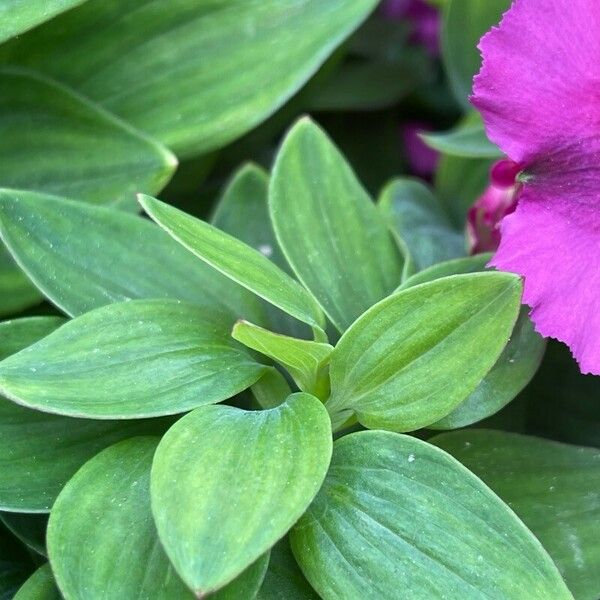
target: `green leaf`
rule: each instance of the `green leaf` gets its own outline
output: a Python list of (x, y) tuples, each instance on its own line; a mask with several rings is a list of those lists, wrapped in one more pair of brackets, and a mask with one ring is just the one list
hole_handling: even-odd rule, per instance
[(245, 321), (238, 321), (233, 328), (232, 337), (246, 346), (267, 356), (286, 368), (300, 389), (323, 399), (329, 393), (327, 374), (322, 371), (329, 361), (333, 348), (328, 344), (294, 338), (274, 333)]
[(444, 206), (452, 221), (457, 228), (464, 229), (469, 208), (476, 202), (489, 184), (489, 170), (493, 163), (493, 159), (474, 159), (445, 155), (441, 155), (435, 175), (435, 187), (437, 195)]
[(123, 441), (106, 449), (87, 462), (68, 483), (58, 497), (52, 511), (48, 526), (48, 550), (53, 572), (62, 594), (70, 600), (88, 600), (92, 598), (131, 598), (192, 599), (193, 595), (178, 577), (160, 545), (152, 518), (150, 504), (150, 473), (153, 455), (159, 438), (139, 437)]
[(600, 485), (600, 450), (557, 443), (533, 437), (488, 430), (466, 430), (437, 436), (430, 441), (450, 453), (478, 476), (510, 506), (538, 538), (557, 565), (570, 589), (578, 600), (594, 600), (600, 597)]
[(442, 262), (431, 266), (407, 278), (398, 289), (399, 291), (417, 285), (435, 280), (444, 277), (461, 274), (467, 274), (484, 271), (492, 256), (489, 252)]
[(427, 145), (441, 153), (460, 157), (479, 158), (500, 158), (504, 156), (501, 150), (488, 139), (479, 113), (470, 113), (460, 125), (448, 131), (439, 133), (422, 133), (421, 137)]
[[(160, 433), (167, 427), (163, 420), (141, 421), (95, 421), (56, 416), (28, 409), (0, 397), (0, 509), (9, 511), (38, 512), (49, 511), (58, 493), (80, 466), (99, 451), (124, 438), (145, 433)], [(55, 317), (35, 317), (0, 323), (0, 358), (3, 359), (29, 346), (58, 327), (63, 320)]]
[(86, 0), (45, 0), (42, 2), (33, 2), (18, 0), (3, 0), (0, 4), (0, 43), (8, 39), (25, 32), (42, 23), (51, 19), (60, 13), (83, 3)]
[(339, 598), (366, 598), (397, 599), (400, 590), (409, 590), (410, 598), (444, 598), (448, 600), (462, 600), (466, 598), (501, 598), (505, 600), (566, 600), (572, 598), (552, 561), (538, 541), (506, 505), (476, 477), (445, 452), (418, 439), (387, 432), (359, 432), (336, 441), (330, 470), (318, 496), (291, 532), (292, 549), (305, 575), (324, 600)]
[(412, 431), (431, 424), (449, 413), (468, 397), (495, 363), (508, 340), (519, 312), (522, 285), (518, 277), (503, 273), (479, 273), (444, 278), (407, 289), (380, 302), (358, 319), (339, 341), (331, 357), (330, 371), (332, 395), (327, 405), (335, 425), (341, 425), (354, 411), (360, 423), (369, 428), (380, 428), (398, 431)]
[(139, 128), (157, 137), (180, 155), (200, 154), (224, 145), (260, 123), (294, 94), (315, 72), (331, 53), (366, 17), (376, 4), (376, 0), (267, 0), (215, 0), (199, 3), (195, 0), (184, 0), (157, 7), (155, 0), (89, 0), (84, 4), (31, 33), (6, 45), (0, 60), (29, 66), (63, 81)]
[(471, 93), (473, 76), (479, 71), (481, 59), (477, 46), (482, 36), (494, 25), (498, 23), (503, 12), (510, 8), (511, 0), (451, 0), (446, 9), (442, 29), (442, 57), (451, 87), (457, 99), (466, 108), (470, 108), (468, 97)]
[(331, 431), (329, 418), (321, 402), (312, 396), (302, 393), (292, 395), (282, 406), (270, 410), (249, 412), (227, 406), (201, 407), (179, 420), (164, 437), (157, 450), (152, 470), (152, 507), (160, 539), (170, 559), (184, 581), (200, 596), (218, 589), (237, 575), (282, 537), (306, 509), (316, 494), (325, 476), (331, 455)]
[[(250, 246), (261, 253), (283, 270), (292, 273), (280, 249), (271, 225), (268, 207), (268, 174), (261, 168), (252, 164), (245, 164), (233, 176), (218, 204), (211, 223), (216, 227)], [(309, 338), (311, 334), (309, 327), (271, 305), (265, 304), (268, 328), (278, 332), (297, 337)]]
[(177, 160), (168, 149), (81, 96), (57, 83), (37, 74), (19, 70), (3, 69), (0, 73), (0, 177), (3, 187), (35, 190), (93, 202), (116, 205), (135, 204), (135, 194), (139, 192), (158, 193), (169, 180), (177, 164)]
[(106, 304), (138, 298), (173, 298), (192, 302), (212, 311), (224, 311), (224, 324), (229, 327), (241, 315), (264, 323), (263, 312), (255, 297), (198, 260), (157, 227), (142, 218), (105, 208), (31, 192), (0, 190), (0, 235), (28, 275), (50, 300), (68, 314), (76, 316)]
[(16, 264), (4, 246), (0, 244), (0, 317), (18, 312), (41, 301), (42, 297), (38, 290), (34, 287), (22, 271)]
[(465, 256), (465, 242), (464, 235), (455, 229), (437, 199), (429, 188), (419, 180), (407, 178), (393, 180), (383, 190), (378, 201), (378, 207), (392, 230), (397, 235), (400, 246), (405, 248), (406, 272), (411, 273), (449, 259)]
[(287, 313), (312, 326), (318, 328), (323, 327), (323, 317), (319, 307), (313, 298), (302, 286), (269, 260), (266, 256), (233, 237), (198, 219), (164, 203), (144, 195), (139, 201), (149, 216), (177, 241), (207, 263), (225, 275)]
[(255, 600), (318, 600), (318, 596), (310, 586), (301, 572), (291, 551), (288, 538), (285, 537), (272, 548), (269, 565), (265, 578)]
[(526, 306), (522, 308), (508, 343), (496, 363), (471, 395), (448, 415), (435, 423), (428, 425), (433, 429), (454, 429), (467, 426), (482, 420), (498, 412), (519, 394), (531, 380), (540, 365), (546, 346), (546, 341), (536, 332), (528, 314), (530, 309)]
[(45, 546), (45, 538), (48, 519), (48, 515), (42, 513), (38, 514), (30, 513), (0, 512), (0, 519), (7, 529), (18, 539), (29, 548), (42, 556), (47, 556), (47, 552)]
[(101, 307), (74, 319), (32, 346), (0, 362), (0, 393), (24, 406), (48, 412), (78, 417), (127, 419), (180, 413), (198, 406), (222, 401), (251, 386), (262, 374), (264, 366), (254, 361), (229, 335), (220, 318), (196, 306), (172, 300), (138, 300)]
[(335, 326), (342, 332), (364, 311), (391, 292), (400, 282), (402, 261), (383, 220), (366, 192), (343, 157), (324, 132), (307, 118), (303, 118), (288, 133), (278, 154), (273, 170), (269, 195), (271, 217), (277, 237), (289, 263), (300, 280), (315, 296)]
[(47, 563), (36, 570), (26, 581), (18, 591), (13, 600), (62, 600), (62, 597), (55, 583), (54, 578), (49, 563)]

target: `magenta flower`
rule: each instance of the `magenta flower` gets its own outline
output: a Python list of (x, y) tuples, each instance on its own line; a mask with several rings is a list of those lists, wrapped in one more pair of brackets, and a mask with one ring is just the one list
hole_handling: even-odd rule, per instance
[(405, 19), (411, 23), (412, 28), (411, 41), (417, 44), (424, 46), (432, 56), (438, 56), (440, 50), (439, 46), (440, 32), (440, 18), (438, 10), (428, 4), (423, 0), (385, 0), (381, 6), (381, 12), (384, 17), (391, 19)]
[(517, 210), (501, 222), (501, 244), (492, 262), (497, 268), (517, 273), (525, 277), (524, 302), (531, 307), (531, 316), (540, 334), (556, 338), (568, 344), (584, 373), (600, 374), (600, 4), (597, 0), (516, 0), (499, 25), (485, 36), (479, 46), (483, 56), (483, 67), (474, 80), (473, 103), (483, 115), (488, 135), (520, 168)]
[(490, 185), (469, 211), (467, 221), (467, 238), (470, 250), (472, 254), (495, 251), (500, 243), (500, 224), (504, 217), (513, 212), (516, 207), (516, 198), (518, 187), (515, 182), (515, 177), (519, 169), (512, 161), (503, 160), (496, 163), (492, 168), (490, 174)]

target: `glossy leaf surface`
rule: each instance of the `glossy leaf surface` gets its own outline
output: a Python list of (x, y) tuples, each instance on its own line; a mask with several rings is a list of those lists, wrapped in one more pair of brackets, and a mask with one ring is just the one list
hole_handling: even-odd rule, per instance
[(570, 589), (578, 600), (594, 600), (600, 596), (600, 483), (600, 450), (558, 443), (534, 437), (496, 431), (472, 429), (435, 436), (431, 441), (454, 456), (493, 489), (518, 515), (542, 543), (561, 571)]
[(256, 362), (229, 335), (220, 318), (196, 306), (172, 300), (138, 300), (104, 306), (72, 320), (39, 342), (0, 362), (0, 393), (27, 407), (63, 415), (101, 419), (118, 418), (139, 418), (180, 413), (195, 407), (225, 400), (253, 384), (262, 374), (264, 366)]
[(399, 431), (412, 431), (436, 421), (450, 412), (469, 396), (497, 360), (508, 340), (520, 309), (521, 283), (516, 276), (500, 273), (479, 273), (444, 278), (407, 289), (380, 302), (355, 322), (338, 343), (332, 355), (330, 367), (332, 394), (327, 406), (337, 426), (354, 412), (360, 423), (370, 428), (381, 428)]
[(0, 53), (4, 61), (28, 66), (47, 73), (71, 86), (142, 130), (158, 138), (181, 155), (199, 154), (224, 145), (264, 120), (300, 88), (334, 50), (366, 17), (376, 4), (376, 0), (215, 0), (199, 3), (195, 0), (183, 0), (159, 6), (152, 0), (89, 0), (85, 4), (55, 19), (27, 35), (13, 41)]
[(107, 304), (139, 298), (171, 298), (192, 302), (212, 311), (224, 311), (223, 322), (228, 326), (243, 315), (263, 323), (263, 313), (255, 297), (199, 261), (156, 226), (137, 216), (52, 196), (30, 192), (0, 192), (0, 235), (29, 276), (53, 303), (69, 314), (78, 315)]
[(308, 119), (301, 119), (286, 136), (278, 155), (272, 173), (269, 196), (271, 216), (276, 235), (289, 263), (300, 280), (315, 296), (330, 319), (339, 330), (343, 331), (362, 313), (393, 290), (400, 282), (402, 261), (382, 218), (345, 159), (324, 132)]
[(525, 589), (530, 600), (566, 600), (572, 598), (552, 561), (539, 542), (507, 506), (476, 477), (445, 452), (416, 438), (385, 432), (361, 432), (348, 435), (335, 442), (331, 466), (324, 484), (316, 499), (291, 532), (292, 547), (305, 575), (324, 600), (347, 598), (367, 598), (398, 599), (398, 590), (410, 590), (410, 597), (456, 600), (484, 597), (521, 600)]
[(284, 311), (302, 321), (315, 327), (323, 326), (323, 318), (317, 303), (303, 287), (261, 253), (235, 238), (196, 218), (153, 198), (142, 196), (140, 202), (147, 213), (155, 221), (177, 241), (207, 263), (222, 273)]
[(172, 427), (159, 444), (152, 470), (152, 508), (162, 544), (179, 574), (198, 596), (218, 589), (230, 581), (282, 537), (306, 509), (316, 494), (325, 476), (331, 455), (331, 431), (329, 418), (322, 404), (309, 394), (295, 394), (279, 407), (270, 410), (250, 412), (227, 406), (202, 407), (185, 416)]

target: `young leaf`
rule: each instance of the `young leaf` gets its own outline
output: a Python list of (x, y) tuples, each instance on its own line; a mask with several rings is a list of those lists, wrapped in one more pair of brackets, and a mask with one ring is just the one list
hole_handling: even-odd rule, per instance
[(175, 414), (206, 404), (222, 401), (249, 387), (261, 376), (265, 367), (254, 361), (229, 335), (220, 318), (196, 306), (172, 300), (139, 300), (105, 306), (74, 319), (34, 345), (0, 362), (0, 393), (20, 404), (47, 412), (79, 417), (128, 419)]
[(307, 118), (299, 121), (287, 135), (278, 154), (273, 170), (269, 195), (271, 216), (276, 235), (289, 263), (300, 280), (315, 296), (330, 319), (339, 330), (343, 331), (363, 312), (397, 287), (401, 278), (402, 261), (383, 220), (366, 192), (341, 154), (322, 130)]
[(292, 395), (282, 406), (271, 410), (250, 412), (227, 406), (202, 407), (185, 416), (172, 427), (160, 443), (153, 463), (151, 486), (153, 511), (160, 539), (171, 561), (184, 581), (200, 596), (218, 589), (237, 575), (282, 537), (306, 509), (316, 494), (325, 476), (330, 461), (332, 444), (329, 418), (321, 402), (312, 396), (301, 393)]
[(7, 44), (0, 60), (30, 66), (63, 81), (139, 128), (157, 137), (180, 155), (200, 154), (224, 145), (258, 124), (275, 111), (309, 79), (330, 54), (366, 17), (376, 4), (376, 0), (305, 0), (301, 2), (274, 0), (212, 0), (208, 2), (181, 0), (158, 6), (154, 0), (90, 0), (30, 33)]
[(336, 440), (331, 466), (321, 491), (290, 534), (293, 551), (310, 583), (324, 600), (343, 598), (398, 598), (398, 590), (410, 590), (410, 597), (456, 600), (487, 597), (508, 600), (522, 600), (524, 592), (529, 600), (573, 600), (554, 564), (539, 542), (507, 506), (476, 477), (445, 452), (416, 438), (380, 431), (355, 433)]
[(509, 505), (537, 537), (554, 560), (576, 599), (594, 599), (600, 597), (600, 478), (600, 450), (562, 444), (533, 437), (496, 431), (472, 429), (435, 436), (430, 441), (451, 454), (477, 475)]
[(238, 321), (233, 328), (232, 337), (246, 346), (263, 354), (274, 360), (286, 368), (297, 384), (300, 389), (322, 398), (328, 391), (328, 381), (325, 389), (322, 389), (328, 377), (323, 375), (322, 370), (327, 363), (333, 350), (332, 345), (294, 338), (274, 333), (245, 321)]
[(460, 125), (448, 131), (439, 133), (422, 133), (421, 137), (427, 145), (441, 153), (462, 157), (477, 158), (502, 158), (504, 155), (500, 149), (488, 139), (479, 113), (473, 111), (464, 119)]
[[(216, 227), (259, 251), (284, 271), (292, 273), (280, 249), (271, 225), (268, 207), (268, 189), (269, 177), (264, 170), (254, 164), (246, 164), (234, 174), (218, 204), (211, 223)], [(307, 326), (272, 305), (265, 304), (268, 329), (300, 338), (310, 338), (311, 332)]]
[(140, 203), (149, 216), (177, 241), (207, 263), (225, 275), (287, 313), (316, 328), (323, 327), (323, 317), (319, 307), (313, 298), (302, 286), (274, 264), (265, 256), (237, 239), (196, 218), (153, 198), (140, 196)]
[(472, 79), (479, 69), (481, 60), (477, 46), (481, 38), (491, 27), (499, 22), (501, 16), (510, 6), (510, 0), (462, 0), (449, 2), (445, 10), (442, 32), (442, 56), (451, 87), (457, 100), (467, 109), (471, 108), (468, 99), (472, 89)]
[(0, 5), (0, 43), (10, 38), (23, 33), (63, 12), (84, 2), (86, 0), (44, 0), (44, 2), (22, 2), (19, 0), (5, 0)]
[(12, 600), (62, 600), (62, 597), (55, 583), (54, 578), (49, 563), (47, 563), (36, 570), (25, 582), (17, 592)]
[(405, 248), (406, 256), (405, 273), (412, 273), (424, 269), (442, 261), (464, 256), (465, 252), (465, 242), (464, 235), (455, 229), (431, 190), (417, 179), (394, 179), (384, 188), (378, 201), (378, 208), (392, 230), (397, 234), (401, 246)]
[(163, 188), (175, 170), (178, 161), (167, 148), (73, 91), (41, 75), (25, 71), (4, 68), (0, 71), (0, 180), (5, 188), (34, 190), (103, 204), (135, 206), (135, 196), (137, 192), (157, 193)]
[[(160, 433), (168, 426), (162, 420), (116, 421), (97, 421), (56, 416), (28, 409), (0, 397), (0, 510), (34, 512), (49, 511), (58, 493), (80, 466), (99, 451), (116, 442), (135, 435), (151, 433)], [(64, 320), (54, 317), (39, 317), (8, 321), (0, 324), (0, 360), (5, 358), (34, 343), (58, 327)]]
[[(153, 457), (159, 438), (139, 437), (123, 441), (105, 450), (86, 463), (69, 482), (59, 496), (52, 511), (48, 527), (48, 546), (50, 561), (59, 587), (65, 597), (74, 600), (86, 600), (103, 596), (117, 598), (148, 597), (170, 599), (193, 599), (193, 595), (177, 575), (160, 545), (152, 518), (150, 504), (150, 474)], [(267, 567), (268, 557), (259, 570), (257, 590)]]
[(340, 340), (331, 357), (330, 371), (332, 394), (327, 406), (337, 426), (353, 411), (363, 426), (401, 431), (412, 431), (431, 424), (449, 413), (469, 396), (497, 360), (508, 340), (519, 312), (522, 285), (518, 277), (503, 273), (478, 273), (444, 278), (407, 289), (380, 302), (356, 321)]
[(243, 315), (264, 322), (263, 312), (255, 297), (198, 260), (157, 227), (144, 219), (105, 208), (32, 192), (0, 190), (0, 235), (28, 275), (50, 300), (70, 315), (76, 316), (106, 304), (138, 298), (173, 298), (192, 302), (212, 311), (222, 310), (224, 325), (228, 326)]

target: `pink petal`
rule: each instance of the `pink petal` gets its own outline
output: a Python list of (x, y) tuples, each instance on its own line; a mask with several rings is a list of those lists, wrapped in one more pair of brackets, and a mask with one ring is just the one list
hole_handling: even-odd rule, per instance
[(484, 64), (474, 83), (473, 103), (482, 113), (489, 137), (514, 161), (526, 165), (548, 151), (559, 151), (583, 138), (600, 134), (600, 0), (516, 0), (505, 15), (499, 27), (493, 29), (479, 42)]
[(600, 209), (600, 187), (595, 203), (574, 200), (568, 196), (548, 195), (533, 186), (526, 186), (521, 193), (516, 211), (501, 222), (501, 246), (492, 261), (493, 266), (525, 276), (524, 302), (531, 307), (531, 316), (539, 333), (561, 340), (569, 346), (584, 373), (600, 374)]

